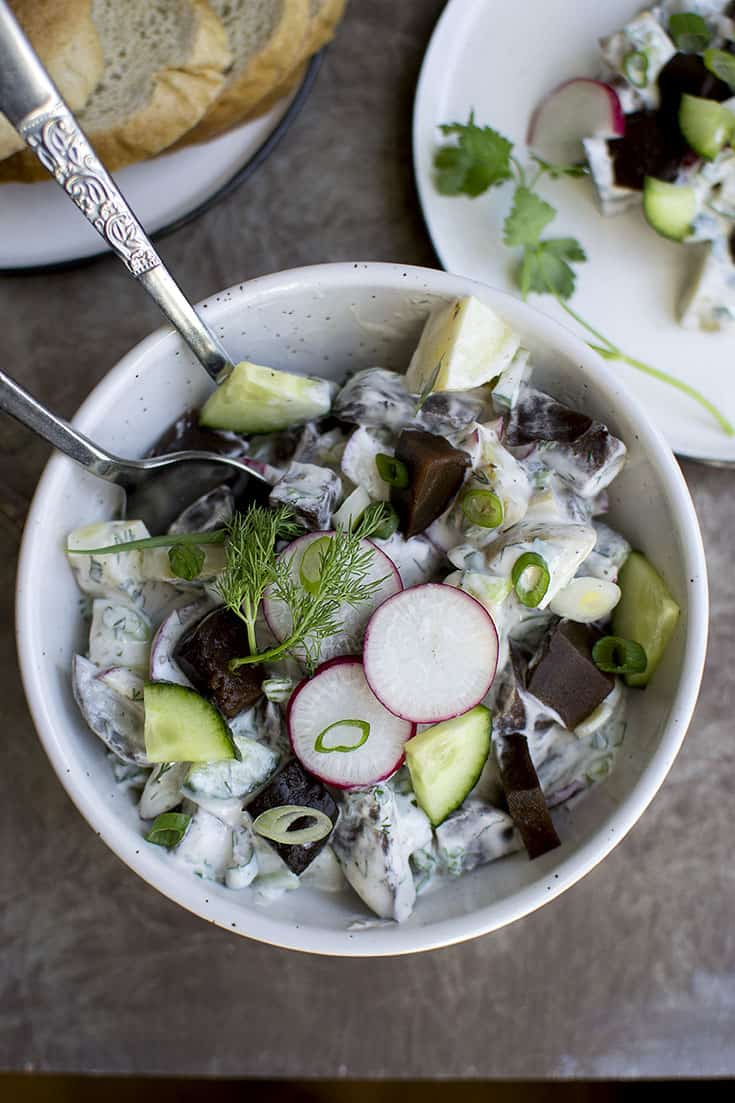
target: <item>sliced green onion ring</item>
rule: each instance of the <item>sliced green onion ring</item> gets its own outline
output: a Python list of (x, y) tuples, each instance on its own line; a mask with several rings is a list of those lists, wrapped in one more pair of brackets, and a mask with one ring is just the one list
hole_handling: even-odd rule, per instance
[(319, 587), (324, 555), (329, 547), (330, 537), (323, 536), (309, 544), (301, 559), (299, 570), (300, 583), (308, 593), (315, 594)]
[(376, 465), (380, 478), (391, 486), (402, 489), (408, 486), (409, 482), (409, 475), (407, 466), (400, 460), (394, 457), (384, 453), (378, 453), (375, 458)]
[(460, 507), (465, 517), (470, 524), (485, 528), (495, 529), (503, 522), (504, 510), (502, 501), (493, 491), (481, 489), (467, 489), (460, 498)]
[[(511, 580), (519, 601), (528, 608), (536, 608), (543, 599), (548, 589), (550, 582), (550, 573), (547, 565), (542, 556), (533, 552), (525, 552), (514, 563), (511, 573)], [(533, 571), (533, 580), (530, 586), (524, 582), (525, 571)]]
[(598, 640), (594, 645), (592, 651), (593, 661), (598, 669), (606, 673), (625, 675), (643, 673), (647, 665), (647, 658), (645, 650), (638, 642), (620, 637), (606, 636)]
[[(356, 750), (367, 742), (370, 734), (370, 722), (358, 719), (343, 719), (334, 722), (326, 727), (317, 737), (314, 744), (314, 750), (319, 753), (330, 753), (335, 752), (346, 753)], [(336, 729), (348, 729), (346, 734), (350, 734), (349, 729), (356, 729), (360, 733), (358, 741), (350, 744), (325, 745), (325, 736)]]
[(636, 88), (642, 88), (646, 87), (648, 80), (649, 60), (647, 54), (639, 49), (628, 53), (623, 60), (623, 72), (628, 81)]
[(706, 68), (714, 75), (729, 85), (731, 90), (735, 90), (735, 56), (721, 49), (711, 48), (704, 51), (703, 60)]
[(169, 849), (178, 844), (187, 830), (191, 817), (187, 814), (172, 812), (167, 812), (159, 815), (155, 820), (149, 832), (145, 836), (145, 840), (153, 844)]
[[(284, 805), (269, 809), (258, 816), (253, 823), (253, 830), (261, 836), (274, 842), (289, 845), (302, 845), (318, 841), (329, 835), (333, 828), (332, 820), (322, 811), (308, 806)], [(310, 818), (314, 822), (306, 827), (291, 829), (293, 824), (304, 818)]]

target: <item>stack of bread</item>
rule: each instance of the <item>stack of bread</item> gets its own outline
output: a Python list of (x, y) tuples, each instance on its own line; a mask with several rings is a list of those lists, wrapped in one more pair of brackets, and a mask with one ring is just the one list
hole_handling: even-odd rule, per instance
[[(310, 57), (332, 37), (347, 0), (10, 0), (10, 5), (46, 67), (106, 166), (112, 170), (152, 157), (165, 150), (209, 140), (267, 111), (299, 82)], [(5, 118), (0, 114), (0, 182), (45, 180), (46, 173)]]

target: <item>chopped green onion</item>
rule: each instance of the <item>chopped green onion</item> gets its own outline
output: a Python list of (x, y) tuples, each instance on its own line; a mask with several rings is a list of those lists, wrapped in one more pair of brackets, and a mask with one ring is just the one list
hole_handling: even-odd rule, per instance
[[(370, 733), (370, 723), (359, 719), (345, 719), (334, 722), (326, 727), (318, 736), (314, 744), (314, 750), (320, 753), (329, 753), (336, 752), (345, 753), (353, 751), (364, 745), (368, 740)], [(360, 734), (357, 742), (350, 744), (339, 744), (327, 746), (324, 741), (328, 733), (336, 729), (348, 729), (346, 734), (349, 735), (349, 729), (356, 729)]]
[(646, 670), (647, 658), (645, 650), (638, 642), (614, 636), (605, 636), (597, 641), (593, 647), (592, 652), (593, 661), (599, 670), (608, 673), (624, 675), (642, 673)]
[(205, 553), (199, 545), (185, 544), (178, 542), (169, 548), (168, 555), (170, 568), (174, 576), (190, 582), (199, 576), (205, 561)]
[(395, 509), (387, 503), (384, 503), (383, 518), (378, 527), (374, 529), (372, 535), (378, 539), (387, 540), (396, 532), (399, 524), (399, 518)]
[(679, 51), (687, 53), (699, 53), (707, 47), (711, 38), (709, 27), (702, 16), (693, 12), (673, 13), (669, 20), (668, 28), (669, 34)]
[[(519, 601), (526, 607), (533, 608), (538, 606), (547, 592), (550, 582), (550, 574), (546, 562), (538, 553), (528, 552), (521, 555), (514, 564), (511, 573), (511, 580)], [(531, 574), (531, 584), (527, 585), (524, 579), (527, 571)]]
[(706, 67), (711, 73), (729, 85), (731, 90), (735, 90), (735, 56), (723, 50), (711, 48), (705, 50), (703, 56), (703, 60)]
[(227, 535), (225, 529), (201, 533), (172, 534), (138, 539), (97, 548), (83, 549), (67, 549), (67, 555), (97, 555), (115, 554), (137, 550), (143, 550), (151, 548), (224, 543)]
[(272, 702), (281, 703), (287, 701), (294, 687), (293, 681), (290, 677), (284, 676), (274, 676), (263, 681), (261, 688), (263, 693), (267, 699)]
[(471, 524), (490, 529), (496, 528), (503, 522), (504, 512), (502, 501), (495, 493), (489, 490), (477, 489), (469, 489), (464, 492), (460, 499), (460, 507), (467, 520)]
[(170, 849), (180, 842), (188, 827), (192, 816), (186, 814), (173, 812), (159, 814), (145, 838), (150, 843)]
[(306, 591), (312, 595), (318, 592), (324, 557), (329, 545), (330, 537), (323, 536), (309, 544), (301, 559), (299, 574), (301, 584)]
[[(330, 818), (322, 811), (308, 806), (284, 805), (269, 809), (257, 817), (253, 824), (253, 830), (258, 834), (274, 842), (289, 845), (302, 845), (318, 841), (326, 837), (332, 830), (333, 824)], [(309, 825), (298, 829), (292, 826), (300, 820), (308, 818), (314, 822)]]
[(396, 458), (383, 453), (378, 453), (375, 458), (376, 466), (381, 479), (390, 485), (398, 489), (402, 489), (408, 486), (409, 482), (409, 476), (408, 469), (404, 463)]
[(648, 80), (649, 60), (647, 54), (642, 51), (632, 51), (627, 54), (623, 60), (623, 71), (630, 84), (637, 88), (642, 88), (646, 87)]

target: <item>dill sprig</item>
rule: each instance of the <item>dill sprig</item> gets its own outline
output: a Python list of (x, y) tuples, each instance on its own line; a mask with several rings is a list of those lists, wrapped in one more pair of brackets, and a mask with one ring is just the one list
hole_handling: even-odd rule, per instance
[(285, 506), (274, 509), (252, 504), (245, 513), (236, 513), (227, 526), (226, 565), (216, 583), (216, 588), (226, 607), (241, 619), (246, 626), (249, 650), (253, 656), (257, 650), (255, 631), (256, 618), (265, 590), (276, 582), (280, 570), (275, 546), (280, 539), (293, 539), (303, 531), (290, 508)]
[(246, 581), (237, 592), (251, 603), (245, 607), (245, 612), (258, 608), (253, 599), (259, 603), (266, 588), (270, 587), (273, 598), (284, 603), (290, 612), (291, 631), (285, 640), (259, 655), (250, 644), (251, 654), (230, 660), (230, 669), (235, 670), (244, 665), (271, 661), (297, 652), (311, 670), (318, 661), (322, 642), (340, 631), (343, 623), (340, 613), (345, 605), (353, 607), (368, 601), (383, 582), (384, 578), (368, 580), (367, 575), (373, 559), (373, 550), (362, 545), (362, 541), (377, 533), (386, 522), (387, 510), (383, 503), (376, 503), (368, 508), (356, 524), (347, 528), (339, 527), (331, 539), (325, 541), (320, 552), (318, 574), (310, 593), (301, 585), (293, 569), (293, 556), (271, 556), (267, 564), (258, 561), (259, 573), (252, 583), (247, 576), (254, 566), (247, 557), (239, 558), (229, 571), (229, 548), (235, 541), (228, 543), (228, 577)]

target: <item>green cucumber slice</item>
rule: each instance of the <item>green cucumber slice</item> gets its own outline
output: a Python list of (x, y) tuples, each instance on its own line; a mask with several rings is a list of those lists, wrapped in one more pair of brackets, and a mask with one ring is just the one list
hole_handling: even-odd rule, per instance
[(735, 114), (718, 102), (684, 93), (681, 99), (678, 120), (682, 134), (693, 151), (708, 160), (713, 160), (726, 144), (731, 141), (735, 132)]
[(245, 433), (265, 433), (285, 429), (325, 415), (330, 410), (333, 388), (328, 381), (314, 377), (302, 376), (243, 361), (235, 365), (230, 375), (217, 388), (204, 405), (200, 414), (200, 424), (205, 427)]
[(644, 183), (643, 202), (644, 214), (651, 227), (662, 236), (680, 242), (689, 232), (697, 210), (697, 201), (694, 189), (688, 186), (672, 184), (647, 176)]
[(477, 782), (489, 753), (492, 723), (490, 710), (479, 704), (462, 715), (434, 725), (415, 736), (405, 744), (405, 753), (414, 791), (420, 806), (436, 827), (461, 805)]
[(214, 762), (238, 757), (237, 749), (225, 720), (216, 708), (192, 689), (176, 684), (164, 682), (149, 682), (144, 685), (144, 705), (145, 715), (144, 734), (147, 758), (151, 762)]
[(649, 681), (659, 664), (675, 629), (680, 612), (679, 607), (672, 597), (663, 579), (642, 553), (632, 551), (619, 573), (618, 583), (622, 592), (621, 598), (613, 613), (612, 626), (613, 634), (639, 643), (646, 651), (647, 665), (644, 672), (625, 676), (626, 685), (643, 688)]

